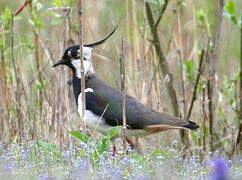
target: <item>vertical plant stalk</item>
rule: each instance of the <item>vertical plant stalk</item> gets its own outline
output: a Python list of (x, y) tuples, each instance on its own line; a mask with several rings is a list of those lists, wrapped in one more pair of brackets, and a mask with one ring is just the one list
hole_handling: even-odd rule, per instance
[[(35, 52), (34, 50), (36, 64), (37, 72), (41, 72), (39, 73), (38, 74), (38, 80), (42, 87), (44, 87), (44, 86), (41, 69), (42, 69), (42, 64), (41, 51), (40, 36), (38, 32), (37, 31), (36, 27), (33, 26), (32, 29), (34, 37), (34, 42)], [(43, 88), (40, 92), (39, 90), (39, 97), (38, 102), (40, 110), (39, 119), (42, 119), (43, 113), (43, 93), (44, 89)], [(35, 20), (35, 16), (34, 14), (35, 9), (33, 5), (33, 1), (31, 0), (29, 1), (30, 13), (30, 17), (34, 23)], [(35, 134), (35, 138), (39, 139), (38, 138), (37, 131), (39, 129), (38, 126), (36, 118), (33, 123), (34, 130)]]
[[(178, 0), (177, 0), (176, 5), (177, 24), (178, 38), (178, 42), (179, 46), (178, 53), (179, 62), (181, 74), (181, 83), (183, 102), (183, 115), (186, 120), (187, 114), (187, 102), (185, 90), (185, 87), (184, 74), (182, 66), (184, 58), (183, 51), (183, 46), (182, 48), (183, 43), (182, 40), (182, 36), (181, 19), (181, 13), (180, 8), (181, 8), (179, 4)], [(188, 134), (188, 131), (187, 132)]]
[[(62, 118), (58, 120), (60, 121), (58, 124), (59, 128), (60, 148), (62, 151), (63, 143), (68, 144), (70, 139), (65, 138), (67, 137), (68, 131), (69, 126), (68, 128), (69, 122), (68, 124), (69, 117), (68, 112), (70, 105), (70, 100), (69, 96), (70, 92), (70, 88), (61, 88), (60, 90), (60, 94), (62, 101), (61, 106), (59, 106), (61, 114), (60, 114)], [(70, 21), (69, 17), (71, 9), (70, 7), (60, 7), (59, 9), (62, 11), (63, 15), (64, 21), (62, 24), (64, 48), (67, 49), (65, 48), (69, 47), (70, 31)], [(70, 70), (68, 70), (68, 74), (67, 78), (66, 75), (62, 78), (66, 78), (70, 79), (72, 77), (71, 74)]]
[(205, 61), (204, 55), (205, 51), (204, 53), (204, 49), (203, 49), (200, 56), (198, 69), (196, 78), (195, 83), (193, 89), (191, 102), (189, 108), (189, 110), (187, 116), (187, 120), (189, 120), (191, 115), (194, 103), (197, 97), (197, 90), (200, 78), (202, 73), (203, 73), (204, 67), (204, 59)]
[[(182, 87), (183, 107), (183, 118), (186, 119), (187, 117), (187, 102), (185, 90), (185, 86), (184, 75), (182, 66), (184, 57), (183, 53), (183, 49), (182, 44), (183, 46), (182, 37), (181, 19), (181, 13), (180, 8), (181, 8), (178, 1), (176, 2), (177, 10), (176, 12), (177, 18), (178, 36), (179, 46), (178, 52), (180, 68), (181, 72), (181, 83)], [(190, 144), (190, 140), (189, 131), (185, 130), (181, 130), (180, 133), (180, 134), (183, 138), (186, 145), (184, 149), (184, 152), (187, 154), (184, 154), (185, 156), (189, 154), (185, 152), (189, 152)]]
[[(146, 14), (145, 1), (147, 0), (142, 0), (142, 16), (144, 24), (144, 27), (142, 35), (143, 36), (142, 49), (142, 53), (140, 55), (141, 57), (139, 58), (143, 59), (144, 65), (149, 72), (150, 72), (149, 70), (151, 66), (151, 61), (149, 61), (148, 54), (147, 52), (149, 51), (149, 42), (146, 40), (148, 39), (147, 34), (148, 36), (147, 27), (147, 21)], [(148, 81), (144, 81), (146, 89), (148, 89), (148, 91), (144, 92), (145, 93), (141, 95), (146, 98), (145, 101), (147, 106), (151, 108), (152, 106), (152, 96), (151, 92), (152, 88), (152, 81), (149, 83), (146, 82)], [(153, 79), (153, 76), (152, 77)]]
[(25, 0), (16, 11), (15, 10), (14, 16), (16, 16), (21, 13), (30, 2), (32, 0)]
[[(71, 27), (70, 16), (71, 8), (67, 6), (65, 10), (63, 10), (64, 14), (64, 19), (65, 17), (64, 24), (64, 33), (65, 31), (64, 40), (65, 48), (70, 46), (71, 44)], [(71, 121), (70, 115), (68, 115), (66, 116), (66, 120), (63, 123), (63, 142), (66, 142), (65, 144), (71, 145), (70, 144), (71, 140), (70, 138), (72, 137), (66, 138), (68, 137), (67, 135), (70, 130), (69, 125)], [(68, 99), (70, 92), (70, 88), (66, 88), (64, 92), (65, 98), (65, 110), (67, 114), (69, 113), (69, 108), (67, 108), (70, 104), (71, 102), (69, 97)], [(68, 70), (68, 79), (72, 78), (70, 70)], [(67, 142), (66, 141), (67, 139)]]
[(84, 119), (86, 106), (85, 91), (85, 75), (84, 70), (83, 53), (83, 29), (82, 10), (83, 5), (82, 0), (78, 0), (77, 2), (78, 4), (77, 6), (78, 8), (79, 27), (79, 36), (80, 54), (80, 63), (81, 69), (81, 80), (80, 78), (81, 83), (82, 107), (81, 122), (80, 129), (82, 129), (85, 133), (86, 131), (86, 123)]
[(202, 141), (203, 151), (206, 152), (207, 152), (206, 138), (207, 132), (206, 134), (207, 125), (207, 121), (208, 119), (205, 106), (206, 102), (206, 95), (205, 88), (203, 88), (202, 93), (203, 93), (202, 100), (202, 105), (203, 119), (202, 126), (203, 134)]
[[(180, 114), (179, 106), (175, 89), (173, 85), (173, 82), (172, 75), (170, 72), (166, 57), (165, 56), (161, 47), (160, 40), (158, 34), (158, 25), (161, 19), (159, 16), (158, 19), (155, 23), (153, 16), (150, 5), (147, 1), (146, 3), (146, 10), (148, 22), (150, 27), (153, 38), (152, 38), (155, 49), (159, 62), (160, 67), (163, 77), (168, 77), (169, 81), (166, 83), (166, 87), (168, 94), (170, 101), (171, 99), (172, 105), (172, 109), (175, 115), (175, 116), (179, 116)], [(185, 147), (190, 147), (190, 141), (189, 136), (185, 136), (185, 133), (181, 133), (181, 139)], [(165, 9), (164, 9), (160, 15), (161, 16), (163, 16)], [(164, 5), (164, 7), (167, 7), (167, 5)], [(167, 3), (168, 3), (168, 1), (164, 1)], [(184, 130), (180, 131), (183, 132), (184, 132)]]
[[(240, 94), (239, 103), (240, 107), (239, 112), (239, 127), (236, 143), (236, 151), (237, 149), (238, 153), (242, 153), (242, 53), (240, 53), (240, 89), (239, 96)], [(240, 26), (240, 32), (241, 36), (240, 37), (240, 42), (241, 40), (240, 46), (242, 46), (242, 26)], [(242, 48), (242, 47), (240, 48), (241, 50)]]
[[(170, 72), (166, 57), (165, 56), (161, 47), (160, 40), (158, 34), (158, 30), (155, 24), (151, 8), (148, 2), (146, 2), (146, 9), (147, 17), (153, 38), (153, 44), (155, 48), (156, 53), (158, 57), (160, 67), (162, 74), (164, 78), (168, 76), (171, 79), (172, 79), (172, 76)], [(172, 80), (170, 80), (170, 81), (166, 83), (166, 87), (168, 92), (169, 97), (171, 100), (172, 104), (172, 108), (174, 112), (175, 115), (179, 116), (179, 107), (175, 90), (173, 86), (173, 84)]]
[[(136, 4), (135, 0), (131, 0), (131, 8), (129, 9), (130, 11), (130, 24), (132, 35), (131, 34), (132, 42), (132, 50), (133, 68), (135, 69), (139, 69), (138, 66), (138, 61), (140, 57), (139, 46), (139, 39), (137, 38), (138, 36), (137, 25), (138, 27), (137, 23), (136, 8)], [(140, 84), (134, 83), (134, 90), (136, 95), (137, 93), (139, 97), (140, 96), (139, 91), (136, 91), (141, 88), (137, 86)], [(134, 71), (132, 72), (133, 76), (133, 82), (137, 82), (137, 79), (138, 75), (136, 71)]]
[(123, 129), (122, 127), (123, 133), (123, 148), (125, 152), (126, 148), (126, 139), (125, 132), (127, 127), (126, 118), (126, 98), (125, 81), (125, 67), (124, 50), (124, 46), (123, 37), (121, 37), (121, 46), (120, 59), (119, 57), (120, 63), (120, 72), (121, 86), (121, 90), (123, 93), (121, 107), (122, 113)]
[[(1, 75), (0, 80), (2, 80), (2, 82), (0, 85), (1, 92), (2, 96), (2, 104), (4, 108), (5, 106), (4, 112), (5, 110), (5, 112), (1, 118), (2, 121), (0, 125), (1, 127), (1, 134), (0, 138), (3, 138), (3, 133), (5, 130), (5, 135), (7, 131), (9, 134), (11, 131), (10, 114), (10, 104), (11, 106), (10, 99), (10, 93), (8, 85), (8, 80), (7, 67), (4, 50), (6, 48), (2, 48), (0, 49), (1, 59), (1, 64), (0, 73)], [(5, 37), (4, 33), (2, 34), (0, 34), (0, 36), (4, 42), (5, 44)], [(9, 137), (8, 136), (8, 135), (5, 136)], [(5, 117), (4, 115), (5, 113)]]
[[(17, 118), (18, 122), (18, 131), (17, 129), (13, 129), (13, 131), (14, 131), (12, 135), (17, 135), (16, 133), (24, 132), (23, 131), (23, 115), (21, 109), (22, 107), (20, 93), (21, 89), (20, 80), (20, 73), (19, 73), (17, 65), (15, 60), (14, 47), (14, 14), (12, 14), (11, 19), (11, 49), (12, 61), (14, 69), (14, 74), (16, 82), (16, 86), (17, 88), (15, 93), (16, 103)], [(19, 141), (21, 142), (21, 134), (19, 137)]]
[(209, 76), (207, 84), (208, 92), (208, 97), (209, 101), (208, 105), (209, 113), (209, 125), (210, 141), (210, 145), (211, 151), (214, 151), (215, 150), (214, 146), (215, 136), (214, 128), (215, 120), (215, 100), (215, 88), (216, 80), (215, 78), (217, 70), (217, 66), (219, 58), (219, 49), (221, 34), (221, 27), (223, 16), (223, 14), (224, 0), (218, 0), (216, 1), (217, 13), (217, 24), (213, 40), (213, 46), (211, 54), (211, 58), (209, 58), (208, 64)]
[(187, 114), (187, 105), (186, 101), (185, 86), (184, 73), (182, 65), (183, 63), (182, 59), (181, 52), (180, 50), (176, 51), (178, 52), (179, 63), (181, 74), (181, 82), (182, 94), (183, 100), (182, 98), (183, 104), (183, 111), (184, 117), (186, 120)]

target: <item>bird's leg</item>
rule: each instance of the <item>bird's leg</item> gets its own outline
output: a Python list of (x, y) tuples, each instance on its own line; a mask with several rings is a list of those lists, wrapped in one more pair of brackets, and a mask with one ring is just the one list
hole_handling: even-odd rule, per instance
[[(131, 149), (136, 149), (137, 148), (137, 144), (135, 143), (135, 139), (133, 139), (130, 137), (126, 137), (126, 142), (127, 142), (129, 147), (131, 147)], [(128, 154), (128, 152), (129, 148), (126, 149), (126, 154)]]
[(112, 150), (112, 156), (115, 157), (116, 155), (116, 147), (117, 146), (113, 145)]
[(132, 138), (126, 137), (126, 141), (131, 148), (134, 149), (135, 149), (136, 145), (135, 147), (135, 142), (132, 141), (134, 140), (130, 139)]
[(115, 143), (115, 140), (111, 140), (112, 144), (112, 156), (115, 157), (116, 155), (116, 151), (117, 151)]
[(139, 141), (138, 137), (135, 137), (135, 139), (133, 139), (130, 137), (126, 137), (126, 140), (129, 146), (133, 149), (137, 150), (138, 153), (141, 153), (141, 150), (139, 146)]

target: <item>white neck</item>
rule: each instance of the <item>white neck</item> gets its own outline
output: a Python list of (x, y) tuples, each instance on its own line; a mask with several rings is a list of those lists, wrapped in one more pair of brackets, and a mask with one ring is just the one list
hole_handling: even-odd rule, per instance
[[(85, 60), (83, 61), (84, 69), (84, 76), (86, 76), (90, 74), (94, 74), (94, 71), (92, 63), (92, 48), (88, 47), (83, 47), (83, 57)], [(71, 59), (71, 62), (74, 67), (76, 71), (76, 76), (79, 78), (81, 78), (81, 70), (80, 59)], [(78, 53), (80, 53), (79, 51)]]
[[(94, 69), (92, 65), (91, 61), (87, 60), (85, 60), (84, 62), (83, 60), (84, 70), (84, 76), (91, 74), (92, 74), (96, 73), (94, 71)], [(72, 59), (71, 62), (74, 67), (76, 71), (76, 76), (79, 78), (81, 78), (81, 68), (80, 59)]]

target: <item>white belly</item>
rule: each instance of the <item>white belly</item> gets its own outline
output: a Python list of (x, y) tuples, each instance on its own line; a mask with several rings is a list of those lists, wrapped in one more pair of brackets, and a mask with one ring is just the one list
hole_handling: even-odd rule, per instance
[[(85, 110), (84, 119), (88, 127), (97, 131), (105, 135), (107, 134), (107, 132), (111, 130), (115, 126), (111, 126), (106, 123), (104, 118), (95, 114), (91, 111), (89, 110)], [(144, 130), (140, 129), (136, 129), (132, 130), (130, 129), (126, 129), (125, 131), (125, 136), (146, 136), (152, 134)], [(81, 116), (82, 113), (82, 106), (81, 93), (78, 98), (78, 111)], [(124, 134), (123, 132), (118, 132), (120, 133), (116, 136), (123, 136)], [(84, 91), (90, 91), (93, 89), (88, 88)]]
[[(105, 135), (107, 134), (107, 132), (111, 130), (115, 126), (111, 126), (105, 123), (105, 119), (99, 116), (97, 116), (92, 112), (90, 110), (86, 110), (85, 113), (84, 119), (88, 127), (97, 131)], [(131, 129), (126, 129), (125, 132), (125, 136), (145, 136), (151, 134), (147, 132), (147, 131), (139, 129), (129, 130)], [(123, 132), (118, 132), (120, 133), (116, 136), (122, 136), (124, 135)]]

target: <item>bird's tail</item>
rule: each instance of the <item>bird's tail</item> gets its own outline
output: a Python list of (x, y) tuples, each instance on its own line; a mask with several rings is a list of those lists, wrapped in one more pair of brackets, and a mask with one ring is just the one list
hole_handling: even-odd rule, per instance
[(163, 119), (160, 124), (153, 125), (149, 125), (144, 128), (145, 130), (150, 132), (153, 133), (164, 131), (172, 129), (184, 129), (189, 130), (187, 129), (194, 130), (195, 130), (199, 128), (199, 125), (191, 121), (184, 120), (179, 118), (175, 118), (170, 116), (165, 117), (168, 118), (165, 120)]

